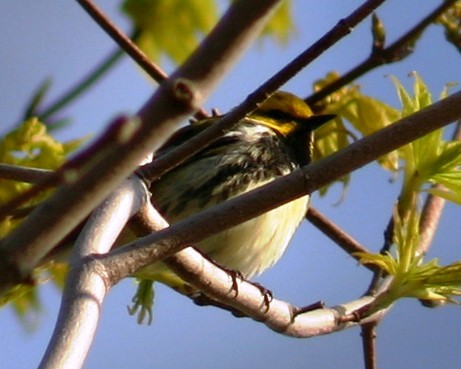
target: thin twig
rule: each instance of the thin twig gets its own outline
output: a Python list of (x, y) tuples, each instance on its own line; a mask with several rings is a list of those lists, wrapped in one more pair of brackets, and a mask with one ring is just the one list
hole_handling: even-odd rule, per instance
[[(81, 169), (89, 162), (106, 150), (117, 141), (119, 136), (124, 134), (125, 126), (130, 123), (126, 118), (121, 117), (114, 120), (100, 137), (88, 147), (80, 152), (70, 159), (56, 171), (46, 171), (39, 169), (29, 169), (25, 170), (17, 167), (15, 173), (17, 180), (22, 177), (26, 180), (34, 180), (35, 186), (30, 188), (0, 207), (0, 219), (10, 215), (13, 211), (45, 190), (63, 183), (75, 181), (78, 176)], [(4, 175), (8, 175), (5, 165), (3, 165), (3, 171), (0, 166), (0, 173), (4, 172)], [(13, 170), (10, 166), (9, 172), (11, 175)], [(38, 176), (39, 172), (43, 173)]]
[[(80, 4), (100, 27), (119, 45), (121, 49), (125, 51), (153, 80), (160, 84), (168, 78), (167, 73), (162, 70), (162, 68), (155, 63), (133, 42), (131, 38), (127, 37), (125, 33), (109, 19), (99, 7), (90, 0), (77, 0)], [(203, 119), (208, 117), (207, 111), (201, 109), (194, 115), (198, 119)]]
[(309, 106), (313, 106), (318, 102), (324, 98), (360, 77), (364, 75), (373, 69), (382, 65), (398, 61), (411, 52), (412, 43), (423, 31), (429, 25), (439, 16), (451, 6), (457, 0), (448, 0), (441, 3), (437, 8), (391, 45), (383, 49), (373, 49), (369, 57), (354, 68), (333, 82), (325, 86), (319, 91), (313, 94), (305, 99)]
[(118, 28), (104, 13), (101, 9), (90, 0), (77, 0), (78, 2), (93, 19), (134, 61), (155, 81), (160, 83), (167, 79), (167, 74), (158, 66), (150, 61), (148, 57), (133, 43), (131, 39), (127, 37), (125, 33)]
[[(422, 136), (451, 122), (461, 116), (461, 92), (458, 92), (426, 108), (358, 141), (328, 157), (267, 184), (172, 225), (167, 229), (146, 237), (140, 238), (136, 242), (117, 250), (104, 261), (110, 263), (122, 260), (127, 269), (125, 275), (150, 263), (160, 257), (162, 259), (178, 251), (186, 245), (196, 243), (223, 230), (234, 226), (302, 196), (312, 192), (338, 178)], [(213, 227), (208, 226), (213, 223)]]
[(201, 106), (217, 84), (261, 31), (279, 0), (254, 0), (250, 2), (235, 2), (197, 50), (170, 78), (161, 85), (139, 111), (139, 119), (132, 119), (126, 129), (123, 136), (116, 139), (110, 148), (92, 159), (76, 182), (63, 184), (44, 202), (17, 228), (2, 241), (0, 249), (0, 292), (23, 280), (48, 252), (71, 230), (80, 222), (118, 185), (133, 171), (146, 156), (161, 145), (178, 127), (182, 122)]
[[(368, 253), (369, 251), (351, 236), (321, 213), (316, 209), (311, 206), (306, 215), (306, 219), (319, 229), (323, 233), (339, 246), (349, 255), (358, 261), (361, 259), (354, 253), (360, 252), (364, 252)], [(376, 271), (377, 266), (364, 264), (364, 266), (372, 271)]]
[(39, 182), (52, 173), (53, 171), (45, 169), (25, 167), (19, 166), (0, 163), (0, 178), (5, 180), (9, 180), (22, 182), (29, 183), (35, 183)]
[(204, 147), (223, 135), (237, 122), (257, 108), (258, 104), (265, 100), (269, 95), (278, 89), (311, 62), (346, 35), (350, 33), (352, 29), (385, 0), (369, 0), (335, 25), (332, 29), (263, 84), (256, 90), (243, 102), (237, 107), (227, 114), (218, 122), (199, 134), (198, 134), (152, 163), (145, 166), (138, 170), (138, 174), (143, 178), (147, 180), (154, 180), (160, 177), (164, 173), (185, 161)]
[(377, 321), (372, 321), (372, 322), (361, 325), (362, 346), (363, 348), (364, 365), (365, 369), (377, 369), (376, 362), (376, 331)]
[[(383, 235), (383, 244), (379, 252), (383, 255), (387, 253), (390, 249), (392, 245), (393, 241), (394, 227), (394, 218), (391, 216), (385, 229)], [(384, 271), (382, 269), (378, 269), (374, 271), (373, 276), (365, 293), (365, 295), (373, 295), (375, 294), (380, 281), (385, 275)]]

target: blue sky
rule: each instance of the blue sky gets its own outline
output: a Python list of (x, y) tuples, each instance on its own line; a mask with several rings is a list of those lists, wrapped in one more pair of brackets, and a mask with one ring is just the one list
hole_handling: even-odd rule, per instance
[[(210, 308), (196, 307), (188, 300), (160, 285), (157, 289), (154, 325), (139, 327), (126, 310), (135, 289), (133, 282), (127, 279), (112, 290), (103, 307), (103, 316), (86, 368), (176, 368), (180, 366), (191, 368), (308, 368), (362, 367), (360, 330), (353, 329), (323, 337), (301, 340), (284, 337), (249, 319), (237, 319), (225, 312)], [(47, 77), (53, 77), (50, 101), (88, 71), (115, 46), (74, 1), (4, 1), (0, 5), (0, 88), (1, 133), (17, 122), (32, 91)], [(258, 279), (279, 298), (301, 305), (321, 299), (331, 305), (357, 298), (365, 289), (371, 275), (306, 222), (300, 229), (282, 261)], [(434, 368), (460, 366), (458, 345), (461, 329), (461, 309), (455, 305), (433, 310), (421, 307), (417, 301), (406, 300), (398, 302), (378, 328), (378, 358), (381, 368)], [(256, 44), (226, 77), (206, 105), (227, 111), (362, 2), (358, 1), (328, 0), (321, 2), (294, 0), (294, 17), (297, 29), (287, 46), (281, 46), (265, 41)], [(355, 173), (344, 200), (339, 206), (334, 206), (341, 195), (341, 188), (336, 185), (325, 199), (314, 195), (313, 204), (370, 249), (378, 250), (382, 242), (382, 234), (399, 190), (398, 183), (389, 183), (390, 175), (372, 164)], [(92, 91), (63, 113), (73, 118), (72, 126), (57, 134), (60, 139), (70, 139), (100, 132), (114, 115), (121, 112), (135, 113), (155, 88), (130, 60), (126, 59)], [(358, 81), (364, 92), (398, 107), (398, 99), (388, 75), (396, 75), (410, 89), (413, 82), (407, 73), (415, 70), (423, 77), (436, 98), (446, 82), (460, 82), (461, 72), (458, 51), (444, 43), (441, 28), (431, 26), (418, 44), (414, 54), (402, 62), (377, 69)], [(31, 368), (38, 364), (50, 337), (60, 303), (59, 294), (51, 285), (42, 290), (43, 308), (35, 331), (26, 333), (9, 308), (1, 310), (0, 367)], [(369, 20), (355, 29), (353, 33), (288, 83), (284, 88), (305, 97), (313, 82), (331, 70), (345, 72), (367, 57), (370, 43)], [(388, 0), (378, 11), (386, 26), (390, 42), (438, 5), (440, 1)], [(441, 227), (429, 256), (439, 257), (442, 264), (461, 259), (459, 209), (449, 205), (443, 216)], [(110, 0), (99, 2), (122, 27), (128, 26)], [(171, 65), (166, 65), (167, 72), (173, 71)]]

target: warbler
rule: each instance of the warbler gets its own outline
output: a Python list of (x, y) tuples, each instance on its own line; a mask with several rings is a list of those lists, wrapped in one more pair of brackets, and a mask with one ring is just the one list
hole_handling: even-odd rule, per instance
[[(229, 132), (150, 184), (153, 204), (170, 224), (178, 221), (286, 175), (310, 162), (313, 148), (313, 130), (334, 117), (330, 115), (314, 115), (305, 102), (291, 93), (278, 91), (274, 93), (252, 113), (238, 122)], [(285, 251), (295, 231), (306, 213), (310, 197), (306, 195), (238, 225), (203, 240), (195, 245), (201, 252), (225, 268), (239, 272), (245, 279), (257, 276), (277, 262)], [(138, 313), (138, 322), (143, 322), (146, 313), (152, 319), (151, 309), (153, 301), (152, 281), (159, 281), (186, 295), (192, 295), (197, 292), (161, 261), (147, 266), (134, 274), (141, 282), (130, 309), (131, 314)], [(222, 117), (218, 116), (196, 122), (177, 131), (155, 154), (154, 160), (216, 122)], [(70, 246), (81, 228), (82, 223), (43, 260), (43, 264), (65, 260)], [(120, 245), (134, 237), (128, 226), (125, 234), (120, 237)]]
[[(279, 178), (310, 162), (313, 148), (313, 130), (334, 117), (330, 115), (314, 115), (305, 102), (291, 93), (279, 91), (273, 94), (252, 113), (240, 121), (227, 133), (151, 184), (152, 204), (171, 224)], [(306, 195), (197, 243), (195, 247), (210, 258), (226, 268), (240, 272), (246, 278), (257, 276), (278, 261), (286, 249), (295, 231), (306, 213), (310, 197)], [(163, 282), (182, 292), (187, 294), (187, 283), (183, 282), (161, 262), (143, 268), (136, 276)], [(192, 124), (177, 131), (156, 154), (154, 160), (196, 133), (215, 123), (221, 117), (212, 117)]]

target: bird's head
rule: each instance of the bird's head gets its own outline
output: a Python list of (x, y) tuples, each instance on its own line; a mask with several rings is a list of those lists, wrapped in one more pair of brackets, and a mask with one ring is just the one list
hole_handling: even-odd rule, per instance
[(283, 91), (276, 91), (255, 110), (250, 116), (250, 118), (257, 119), (284, 136), (289, 136), (299, 131), (307, 131), (311, 132), (323, 124), (334, 118), (334, 115), (314, 115), (311, 109), (303, 100), (291, 93)]

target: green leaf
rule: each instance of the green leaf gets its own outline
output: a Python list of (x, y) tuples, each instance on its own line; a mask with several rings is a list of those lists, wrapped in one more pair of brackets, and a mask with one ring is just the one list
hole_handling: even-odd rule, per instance
[[(136, 41), (142, 50), (153, 60), (157, 62), (166, 57), (178, 64), (190, 55), (205, 35), (207, 35), (218, 20), (218, 2), (213, 0), (125, 0), (122, 5), (122, 11), (129, 17), (140, 34)], [(271, 37), (282, 43), (286, 42), (292, 33), (294, 27), (291, 18), (291, 1), (284, 1), (274, 14), (272, 19), (263, 30), (261, 37)]]
[(395, 213), (394, 220), (394, 240), (396, 255), (386, 254), (379, 254), (357, 253), (361, 263), (370, 263), (380, 267), (390, 275), (390, 282), (386, 290), (379, 294), (368, 312), (370, 314), (387, 307), (399, 299), (407, 297), (445, 302), (458, 302), (452, 297), (461, 296), (461, 262), (457, 262), (444, 266), (439, 266), (437, 258), (424, 263), (418, 248), (420, 233), (419, 221), (421, 217), (413, 208), (404, 220)]
[(28, 329), (33, 329), (34, 327), (41, 309), (41, 306), (38, 295), (38, 291), (31, 285), (18, 285), (13, 287), (8, 291), (0, 296), (0, 307), (10, 303), (22, 324)]
[(445, 36), (448, 42), (452, 44), (461, 53), (461, 1), (457, 1), (441, 16), (439, 18), (436, 23), (437, 23), (443, 26), (445, 32)]
[[(70, 141), (65, 143), (57, 142), (47, 131), (47, 127), (36, 118), (30, 118), (24, 122), (18, 127), (5, 135), (0, 141), (0, 162), (8, 164), (45, 169), (58, 169), (64, 162), (68, 154), (76, 150), (87, 138)], [(0, 180), (0, 205), (5, 203), (17, 196), (30, 187), (30, 184), (9, 180)], [(10, 219), (6, 219), (0, 223), (0, 232), (3, 237), (17, 224), (17, 220)], [(46, 191), (29, 202), (24, 206), (32, 206), (42, 201), (50, 193)]]
[(418, 111), (422, 109), (431, 105), (432, 103), (432, 99), (431, 94), (427, 86), (419, 75), (415, 71), (411, 74), (415, 79), (414, 87), (415, 105), (415, 111)]
[(192, 0), (188, 1), (176, 0), (125, 0), (121, 8), (131, 19), (135, 28), (141, 32), (136, 42), (150, 58), (156, 61), (160, 60), (162, 56), (167, 56), (176, 63), (180, 63), (196, 48), (201, 38), (210, 31), (217, 19), (217, 10), (214, 0)]
[[(403, 184), (399, 200), (400, 211), (405, 211), (411, 207), (415, 194), (425, 190), (443, 197), (448, 200), (459, 203), (458, 198), (461, 191), (460, 171), (461, 163), (461, 142), (445, 141), (443, 135), (443, 129), (439, 129), (409, 144), (398, 150), (399, 156), (404, 164), (404, 173)], [(419, 74), (413, 73), (414, 80), (413, 95), (408, 93), (397, 78), (391, 77), (395, 85), (402, 104), (401, 116), (406, 116), (418, 111), (432, 104), (431, 94)], [(439, 184), (445, 186), (447, 190), (439, 189), (427, 189), (428, 184)], [(447, 85), (441, 95), (446, 96), (449, 90)]]
[[(356, 86), (348, 86), (341, 89), (328, 97), (328, 101), (326, 101), (321, 113), (337, 115), (340, 120), (346, 120), (352, 124), (353, 128), (357, 130), (362, 136), (366, 136), (387, 126), (399, 118), (400, 114), (397, 110), (382, 102), (369, 96), (362, 94)], [(396, 151), (380, 158), (378, 162), (386, 169), (394, 171), (398, 170), (398, 157)], [(350, 130), (345, 129), (345, 123), (341, 122), (338, 132), (342, 132), (343, 136), (339, 142), (336, 150), (342, 149), (349, 140)], [(332, 82), (339, 77), (337, 74), (329, 74), (325, 79), (317, 82), (314, 86), (314, 90), (320, 89), (324, 85)]]
[(409, 115), (416, 111), (415, 104), (413, 100), (409, 94), (401, 83), (396, 77), (392, 76), (390, 76), (390, 77), (394, 84), (396, 88), (398, 96), (400, 100), (402, 107), (401, 116), (404, 117)]
[(455, 190), (434, 188), (429, 189), (426, 191), (430, 193), (433, 195), (438, 196), (459, 205), (461, 205), (461, 191), (459, 190), (460, 186), (458, 185)]
[(262, 36), (274, 38), (277, 41), (283, 44), (287, 43), (290, 37), (293, 33), (295, 27), (292, 18), (291, 14), (292, 2), (288, 0), (284, 0), (278, 8), (269, 22), (265, 27), (262, 32)]
[[(337, 118), (318, 128), (315, 132), (315, 138), (313, 152), (313, 160), (315, 161), (328, 156), (346, 147), (350, 144), (349, 139), (351, 136), (344, 124), (342, 119)], [(342, 184), (344, 189), (346, 188), (350, 180), (350, 175), (347, 175), (338, 180)], [(322, 187), (319, 191), (320, 196), (325, 196), (330, 186), (330, 185)]]
[(373, 43), (373, 49), (376, 50), (382, 50), (384, 47), (385, 43), (386, 33), (385, 28), (383, 23), (379, 18), (376, 13), (373, 13), (372, 18), (372, 26), (371, 31), (372, 29)]
[(397, 261), (389, 254), (374, 254), (363, 252), (358, 252), (353, 254), (359, 258), (360, 263), (365, 264), (370, 264), (375, 265), (385, 271), (389, 274), (394, 275), (396, 274), (397, 266)]
[(34, 93), (31, 100), (27, 106), (24, 115), (24, 120), (28, 119), (37, 114), (37, 112), (51, 86), (51, 79), (46, 79), (43, 83), (42, 82)]
[[(55, 169), (60, 167), (66, 159), (67, 155), (77, 149), (86, 139), (81, 139), (62, 143), (54, 139), (47, 131), (47, 127), (36, 118), (30, 118), (0, 139), (0, 162), (15, 165), (47, 169)], [(40, 308), (39, 296), (36, 287), (32, 285), (20, 285), (14, 287), (0, 298), (0, 305), (10, 303), (19, 318), (26, 326), (30, 326), (35, 321)], [(30, 188), (31, 184), (10, 180), (0, 180), (0, 206), (8, 202)], [(39, 283), (52, 278), (58, 285), (62, 285), (65, 273), (65, 267), (60, 264), (50, 264), (45, 267), (41, 267), (34, 271), (34, 281)], [(8, 217), (0, 221), (0, 237), (3, 238), (21, 223), (22, 219), (15, 217)], [(52, 190), (42, 192), (24, 205), (26, 207), (36, 205), (41, 202), (50, 194)]]

